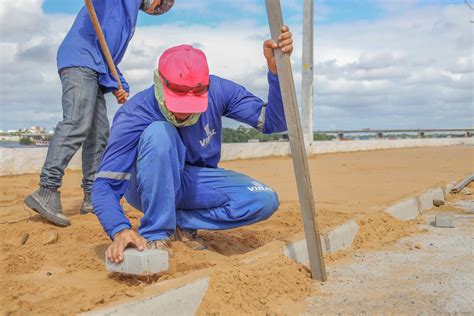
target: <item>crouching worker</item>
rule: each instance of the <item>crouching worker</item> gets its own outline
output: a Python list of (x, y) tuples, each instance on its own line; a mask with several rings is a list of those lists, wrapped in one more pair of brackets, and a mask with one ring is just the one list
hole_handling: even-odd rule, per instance
[[(154, 74), (154, 85), (136, 95), (117, 111), (113, 123), (109, 141), (93, 185), (92, 198), (94, 210), (105, 230), (113, 242), (107, 251), (107, 257), (113, 262), (123, 261), (123, 251), (128, 246), (133, 246), (142, 251), (145, 247), (169, 250), (169, 240), (179, 239), (194, 250), (205, 248), (197, 237), (197, 230), (223, 230), (252, 224), (269, 218), (277, 209), (279, 205), (277, 194), (269, 187), (243, 174), (218, 168), (221, 152), (222, 116), (248, 124), (264, 133), (281, 132), (287, 130), (273, 49), (279, 49), (290, 55), (293, 49), (292, 36), (287, 26), (283, 26), (278, 43), (272, 40), (265, 41), (263, 50), (269, 70), (268, 75), (269, 88), (268, 104), (234, 82), (209, 74), (206, 56), (201, 50), (185, 45), (170, 48), (163, 53)], [(120, 205), (120, 199), (124, 196), (133, 207), (144, 212), (137, 233), (133, 230)]]

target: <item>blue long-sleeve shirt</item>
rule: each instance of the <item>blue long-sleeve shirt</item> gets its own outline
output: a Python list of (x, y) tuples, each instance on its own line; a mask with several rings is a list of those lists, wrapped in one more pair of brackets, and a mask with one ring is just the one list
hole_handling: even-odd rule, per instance
[[(58, 50), (57, 55), (57, 63), (58, 71), (64, 68), (71, 67), (85, 67), (96, 71), (99, 75), (99, 83), (108, 92), (118, 89), (118, 84), (115, 78), (111, 74), (102, 53), (98, 39), (94, 29), (86, 7), (84, 6), (80, 11), (75, 20), (72, 26)], [(100, 23), (112, 57), (116, 66), (120, 63), (123, 57), (134, 32), (141, 3), (141, 0), (92, 0), (98, 19)], [(124, 90), (129, 91), (129, 86), (119, 69), (117, 68)]]
[[(202, 113), (197, 123), (191, 126), (178, 128), (182, 141), (186, 148), (186, 164), (205, 167), (216, 168), (221, 157), (222, 120), (223, 116), (245, 123), (268, 134), (287, 130), (279, 83), (277, 75), (268, 72), (269, 87), (268, 104), (248, 91), (243, 87), (231, 81), (211, 75), (210, 82), (208, 108), (206, 112)], [(165, 121), (154, 94), (154, 86), (137, 94), (118, 110), (114, 118), (108, 144), (98, 170), (92, 193), (92, 199), (94, 210), (105, 230), (111, 239), (118, 232), (131, 226), (120, 205), (120, 200), (126, 191), (133, 167), (137, 157), (137, 148), (140, 137), (144, 130), (152, 123), (156, 121)], [(156, 137), (164, 137), (163, 134)]]

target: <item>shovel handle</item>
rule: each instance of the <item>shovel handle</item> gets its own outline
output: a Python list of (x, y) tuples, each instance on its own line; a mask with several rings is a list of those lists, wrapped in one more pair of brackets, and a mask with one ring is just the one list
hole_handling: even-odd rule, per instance
[(100, 45), (108, 66), (113, 76), (118, 82), (118, 89), (122, 91), (123, 87), (115, 65), (111, 55), (106, 41), (100, 24), (97, 17), (96, 12), (91, 0), (84, 0), (91, 19), (94, 29), (99, 41)]

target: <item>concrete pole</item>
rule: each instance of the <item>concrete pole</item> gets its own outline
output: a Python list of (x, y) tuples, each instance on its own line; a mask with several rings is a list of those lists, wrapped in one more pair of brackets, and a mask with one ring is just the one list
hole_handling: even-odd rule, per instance
[(304, 16), (303, 21), (302, 70), (302, 124), (305, 143), (310, 145), (313, 141), (313, 88), (313, 22), (314, 0), (304, 0), (304, 7), (303, 12)]

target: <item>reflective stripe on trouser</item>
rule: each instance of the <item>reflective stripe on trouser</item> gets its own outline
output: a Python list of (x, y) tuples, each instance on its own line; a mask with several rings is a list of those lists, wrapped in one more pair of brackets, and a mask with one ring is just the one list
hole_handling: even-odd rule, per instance
[(62, 97), (63, 119), (56, 127), (55, 134), (48, 149), (47, 156), (40, 177), (40, 185), (52, 188), (59, 188), (62, 184), (62, 179), (65, 169), (76, 152), (83, 145), (82, 157), (83, 183), (84, 191), (90, 192), (99, 163), (107, 142), (109, 131), (109, 126), (105, 99), (98, 82), (98, 74), (93, 70), (81, 67), (64, 68), (60, 73), (63, 93)]
[(215, 230), (228, 229), (252, 224), (268, 218), (276, 211), (279, 205), (277, 194), (269, 187), (243, 174), (219, 168), (206, 168), (190, 166), (184, 163), (186, 150), (175, 127), (166, 122), (153, 122), (143, 133), (139, 142), (137, 160), (125, 197), (130, 204), (144, 213), (139, 229), (140, 234), (148, 240), (167, 239), (174, 231), (176, 226), (186, 229), (202, 229)]

